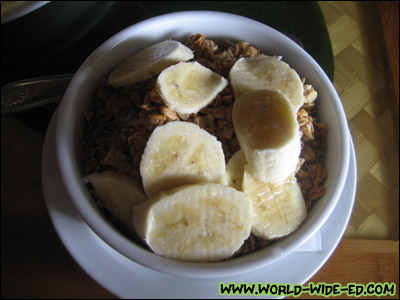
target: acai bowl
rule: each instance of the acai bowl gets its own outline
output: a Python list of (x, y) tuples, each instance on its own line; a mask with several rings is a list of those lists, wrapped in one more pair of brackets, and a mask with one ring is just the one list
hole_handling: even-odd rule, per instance
[[(218, 277), (243, 273), (260, 268), (277, 261), (294, 251), (303, 244), (321, 228), (335, 207), (343, 188), (349, 162), (349, 140), (347, 123), (341, 103), (332, 84), (322, 69), (302, 48), (285, 36), (264, 24), (239, 16), (223, 13), (200, 11), (176, 13), (156, 17), (133, 25), (113, 36), (92, 53), (76, 73), (68, 88), (60, 107), (57, 120), (56, 141), (58, 164), (65, 186), (73, 202), (83, 219), (98, 236), (117, 251), (133, 261), (152, 269), (171, 274), (189, 277)], [(235, 44), (245, 41), (266, 55), (279, 56), (318, 92), (318, 99), (316, 103), (318, 121), (327, 125), (328, 131), (326, 138), (327, 147), (324, 159), (327, 176), (324, 182), (325, 193), (313, 204), (306, 217), (299, 227), (289, 235), (277, 240), (258, 250), (241, 256), (214, 262), (187, 262), (161, 256), (156, 254), (128, 236), (113, 223), (98, 205), (84, 180), (80, 149), (86, 126), (85, 112), (93, 108), (97, 92), (102, 82), (118, 64), (139, 51), (165, 40), (175, 40), (184, 44), (190, 37), (200, 33), (208, 39), (223, 44), (229, 42)]]

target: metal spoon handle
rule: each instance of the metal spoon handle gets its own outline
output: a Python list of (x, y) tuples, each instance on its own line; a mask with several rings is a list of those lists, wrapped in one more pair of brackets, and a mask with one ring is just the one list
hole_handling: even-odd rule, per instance
[(74, 74), (66, 74), (64, 75), (58, 75), (28, 79), (14, 82), (4, 85), (1, 90), (1, 110), (2, 114), (19, 112), (38, 107), (47, 104), (61, 101), (62, 98)]

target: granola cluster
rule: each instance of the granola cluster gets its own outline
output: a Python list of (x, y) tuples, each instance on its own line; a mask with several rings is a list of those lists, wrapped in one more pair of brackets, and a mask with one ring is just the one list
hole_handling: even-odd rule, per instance
[(312, 206), (313, 202), (320, 198), (325, 192), (323, 184), (327, 176), (327, 173), (324, 164), (324, 159), (327, 146), (325, 139), (327, 135), (327, 124), (317, 123), (315, 116), (316, 113), (315, 102), (317, 98), (317, 93), (310, 84), (304, 84), (305, 80), (303, 78), (304, 90), (304, 104), (299, 110), (297, 114), (297, 119), (301, 130), (302, 136), (301, 140), (302, 150), (299, 163), (298, 170), (296, 177), (302, 191), (308, 209)]
[[(214, 99), (212, 103), (196, 114), (180, 114), (168, 108), (157, 91), (156, 84), (156, 76), (149, 80), (126, 87), (120, 88), (114, 88), (107, 84), (107, 79), (103, 80), (98, 90), (93, 108), (84, 112), (86, 122), (84, 138), (80, 145), (80, 153), (82, 165), (83, 175), (107, 170), (111, 170), (130, 175), (141, 183), (141, 178), (139, 170), (140, 161), (148, 139), (155, 128), (171, 121), (182, 121), (193, 122), (215, 136), (221, 142), (227, 163), (234, 153), (240, 149), (234, 130), (232, 120), (232, 109), (235, 98), (230, 84)], [(304, 104), (297, 113), (297, 118), (302, 134), (302, 150), (296, 177), (301, 188), (308, 210), (314, 202), (326, 192), (323, 184), (327, 175), (324, 165), (324, 157), (327, 147), (325, 140), (327, 133), (327, 126), (317, 122), (315, 116), (316, 112), (315, 103), (317, 92), (303, 80), (304, 88)], [(189, 36), (186, 45), (194, 51), (194, 60), (222, 76), (227, 77), (231, 68), (240, 57), (249, 57), (262, 54), (259, 50), (245, 42), (230, 44), (224, 48), (200, 34)], [(241, 255), (249, 253), (266, 246), (270, 242), (251, 235), (236, 255)]]

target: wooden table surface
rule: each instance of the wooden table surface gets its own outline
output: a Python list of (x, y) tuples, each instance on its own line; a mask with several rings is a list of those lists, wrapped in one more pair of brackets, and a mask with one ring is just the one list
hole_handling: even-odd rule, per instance
[[(1, 123), (1, 284), (1, 298), (20, 298), (117, 298), (95, 282), (78, 266), (62, 244), (55, 231), (51, 222), (46, 208), (41, 185), (41, 158), (44, 136), (12, 116), (1, 116)], [(366, 284), (370, 282), (392, 282), (396, 284), (396, 295), (392, 297), (381, 297), (381, 299), (394, 298), (399, 298), (399, 242), (395, 240), (355, 239), (343, 239), (331, 257), (318, 273), (311, 278), (310, 282), (340, 283), (344, 285), (351, 282)], [(307, 294), (299, 298), (309, 298)], [(347, 298), (343, 296), (335, 298)]]

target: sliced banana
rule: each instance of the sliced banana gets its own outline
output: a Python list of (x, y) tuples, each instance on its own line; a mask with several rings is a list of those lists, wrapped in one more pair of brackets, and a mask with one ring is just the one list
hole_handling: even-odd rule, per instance
[(235, 98), (239, 97), (245, 93), (251, 91), (263, 89), (278, 89), (289, 98), (295, 112), (304, 104), (303, 89), (303, 85), (299, 76), (296, 71), (292, 69), (289, 65), (278, 58), (264, 55), (257, 56), (246, 58), (241, 58), (235, 63), (230, 72), (229, 75)]
[(246, 161), (245, 156), (242, 150), (239, 150), (231, 157), (226, 166), (225, 181), (225, 185), (232, 187), (239, 191), (242, 191), (243, 176), (244, 172), (244, 168), (246, 164)]
[(304, 198), (293, 174), (283, 181), (275, 184), (261, 182), (251, 175), (251, 174), (245, 170), (243, 180), (243, 190), (245, 194), (252, 202), (253, 208), (254, 222), (252, 228), (252, 232), (255, 236), (267, 239), (276, 239), (287, 235), (296, 230), (306, 217), (307, 213)]
[(228, 85), (228, 81), (223, 77), (220, 76), (209, 69), (196, 62), (181, 62), (162, 71), (157, 80), (157, 86), (159, 93), (169, 108), (181, 114), (187, 114), (196, 113), (206, 106)]
[(248, 237), (250, 233), (253, 219), (251, 201), (246, 198), (244, 194), (232, 188), (217, 184), (208, 183), (204, 184), (189, 185), (172, 189), (147, 200), (133, 208), (133, 222), (138, 234), (156, 254), (179, 260), (198, 262), (216, 261), (228, 258), (234, 254)]
[(300, 136), (296, 116), (290, 103), (286, 96), (277, 90), (257, 90), (244, 94), (235, 101), (232, 112), (232, 118), (236, 134), (240, 145), (244, 152), (247, 163), (246, 169), (260, 181), (274, 183), (282, 181), (295, 171), (298, 163), (301, 147)]
[(137, 204), (147, 199), (141, 186), (130, 176), (109, 171), (106, 171), (101, 173), (93, 173), (83, 178), (84, 182), (89, 183), (92, 185), (98, 197), (104, 206), (117, 220), (121, 221), (126, 228), (132, 232), (135, 232), (132, 221), (132, 207)]
[(163, 70), (172, 65), (182, 61), (188, 61), (194, 57), (193, 51), (179, 42), (171, 40), (167, 40), (151, 46), (135, 54), (117, 65), (111, 73), (108, 79), (109, 84), (115, 87), (129, 86), (135, 83), (144, 81), (158, 74)]
[(216, 138), (195, 124), (187, 122), (175, 121), (156, 128), (151, 135), (147, 143), (140, 165), (140, 171), (143, 181), (144, 190), (149, 197), (155, 195), (159, 192), (165, 190), (181, 185), (202, 182), (222, 182), (225, 171), (225, 159), (221, 144)]

